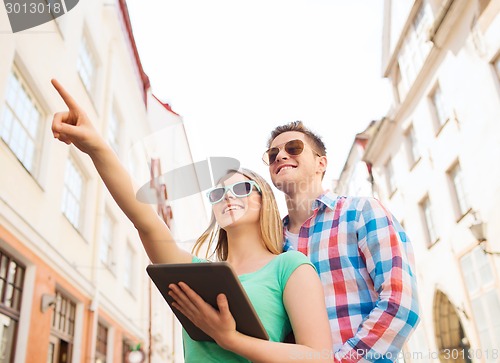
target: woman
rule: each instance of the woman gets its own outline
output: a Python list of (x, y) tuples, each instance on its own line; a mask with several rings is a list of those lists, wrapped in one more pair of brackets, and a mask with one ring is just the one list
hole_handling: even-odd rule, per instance
[[(271, 339), (267, 341), (244, 335), (238, 332), (224, 295), (217, 296), (218, 310), (212, 308), (185, 284), (171, 285), (171, 295), (175, 298), (177, 308), (217, 342), (194, 342), (185, 334), (185, 352), (186, 362), (244, 362), (331, 361), (331, 340), (322, 287), (314, 269), (305, 257), (297, 252), (280, 253), (282, 240), (280, 223), (276, 205), (270, 187), (262, 178), (248, 171), (240, 171), (228, 176), (219, 186), (208, 193), (213, 209), (212, 225), (200, 238), (196, 245), (197, 251), (207, 239), (209, 244), (218, 239), (215, 249), (218, 259), (227, 261), (237, 273), (245, 288)], [(94, 128), (85, 113), (56, 80), (51, 81), (68, 107), (68, 112), (55, 113), (52, 125), (53, 136), (66, 144), (73, 144), (80, 150), (90, 156), (97, 170), (109, 191), (119, 206), (135, 226), (146, 251), (153, 263), (186, 263), (202, 261), (179, 247), (175, 242), (167, 226), (150, 206), (137, 201), (130, 177), (120, 163), (116, 155)], [(281, 342), (292, 327), (297, 344), (288, 344)]]

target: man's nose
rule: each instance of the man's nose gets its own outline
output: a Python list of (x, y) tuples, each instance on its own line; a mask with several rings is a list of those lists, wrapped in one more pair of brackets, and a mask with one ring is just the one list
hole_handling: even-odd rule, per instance
[(287, 160), (289, 158), (289, 154), (286, 152), (284, 147), (282, 147), (279, 151), (277, 155), (276, 154), (275, 162), (282, 160)]

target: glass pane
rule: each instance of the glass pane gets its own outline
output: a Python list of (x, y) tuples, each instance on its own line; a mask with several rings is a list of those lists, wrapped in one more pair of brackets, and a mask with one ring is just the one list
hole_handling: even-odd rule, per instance
[(35, 153), (37, 139), (41, 121), (41, 114), (36, 105), (34, 98), (31, 97), (26, 87), (22, 86), (20, 81), (14, 73), (11, 73), (6, 99), (6, 110), (3, 116), (1, 136), (7, 143), (13, 152), (28, 170), (32, 170)]
[(4, 255), (1, 256), (0, 267), (0, 278), (6, 279), (7, 277), (7, 272), (8, 258)]
[(7, 316), (0, 313), (0, 363), (10, 363), (13, 352), (15, 332), (16, 330), (16, 322)]
[(432, 96), (432, 100), (435, 112), (438, 120), (441, 125), (445, 122), (445, 112), (443, 106), (441, 91), (438, 87), (437, 87)]
[(493, 282), (494, 278), (488, 258), (480, 248), (474, 248), (474, 256), (475, 262), (477, 267), (481, 282), (481, 286), (487, 285)]
[(62, 210), (68, 219), (75, 227), (75, 228), (79, 228), (80, 208), (80, 203), (82, 195), (82, 188), (83, 182), (82, 177), (76, 167), (71, 160), (68, 160), (64, 179), (65, 187), (63, 193), (62, 206)]
[(13, 286), (10, 284), (8, 284), (6, 288), (5, 296), (4, 300), (4, 304), (9, 307), (11, 307), (13, 308), (12, 302), (13, 296)]
[[(500, 316), (500, 300), (498, 296), (498, 293), (496, 289), (494, 289), (485, 294), (485, 299), (488, 311), (489, 314), (491, 318), (490, 320), (493, 326), (499, 326), (500, 328), (500, 319), (496, 318)], [(500, 335), (497, 340), (498, 341), (500, 341)]]
[(11, 110), (7, 107), (5, 107), (2, 116), (2, 123), (0, 129), (0, 135), (4, 140), (8, 142), (10, 139), (10, 135), (12, 127), (13, 120), (13, 116)]
[(467, 288), (470, 294), (474, 294), (478, 289), (478, 284), (472, 263), (472, 259), (471, 254), (468, 254), (460, 259), (462, 271), (465, 281)]
[(484, 312), (483, 307), (481, 302), (481, 298), (477, 298), (471, 301), (471, 302), (473, 313), (475, 318), (476, 326), (480, 332), (481, 331), (487, 330), (487, 324), (488, 324), (486, 316)]
[(52, 363), (54, 362), (55, 344), (51, 342), (50, 344), (49, 342), (49, 346), (47, 358), (47, 363)]

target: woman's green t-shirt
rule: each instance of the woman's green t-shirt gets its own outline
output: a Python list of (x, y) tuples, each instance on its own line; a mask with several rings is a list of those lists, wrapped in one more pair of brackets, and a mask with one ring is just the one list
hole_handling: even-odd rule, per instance
[[(245, 290), (269, 336), (271, 341), (280, 342), (292, 331), (288, 316), (283, 303), (283, 292), (289, 278), (296, 268), (303, 264), (308, 264), (314, 267), (305, 255), (296, 251), (288, 251), (277, 256), (262, 268), (254, 272), (238, 276)], [(183, 329), (184, 355), (186, 363), (204, 362), (249, 362), (247, 359), (223, 349), (214, 342), (201, 342), (192, 340)], [(193, 256), (193, 263), (201, 263), (207, 261)]]

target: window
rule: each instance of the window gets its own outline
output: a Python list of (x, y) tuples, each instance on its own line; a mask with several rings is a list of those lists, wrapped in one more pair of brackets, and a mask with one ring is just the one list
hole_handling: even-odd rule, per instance
[(422, 4), (418, 10), (407, 33), (403, 44), (401, 48), (398, 61), (404, 83), (407, 87), (413, 83), (419, 72), (431, 48), (431, 43), (427, 40), (428, 36), (428, 29), (430, 28), (432, 20), (429, 8), (427, 4)]
[(399, 104), (405, 98), (408, 88), (407, 90), (407, 85), (404, 83), (401, 74), (400, 64), (396, 64), (395, 72), (394, 75), (393, 88), (393, 92), (395, 96), (396, 103)]
[(452, 192), (453, 202), (455, 206), (457, 218), (460, 218), (468, 212), (470, 208), (470, 205), (468, 201), (467, 196), (466, 190), (464, 184), (464, 180), (460, 165), (458, 162), (447, 172), (452, 188)]
[(130, 291), (132, 291), (133, 286), (134, 266), (135, 252), (131, 245), (127, 244), (125, 252), (125, 259), (124, 264), (123, 283), (125, 288), (126, 288)]
[(408, 162), (411, 169), (419, 160), (420, 158), (420, 152), (419, 150), (415, 132), (413, 126), (410, 126), (407, 130), (405, 134), (405, 141), (407, 154), (408, 158)]
[(64, 214), (75, 228), (79, 229), (80, 225), (80, 219), (81, 205), (83, 196), (84, 180), (82, 174), (78, 169), (74, 162), (70, 159), (69, 159), (67, 164), (64, 181), (64, 188), (62, 202), (62, 211)]
[[(500, 316), (500, 301), (496, 287), (494, 274), (488, 258), (479, 246), (463, 257), (460, 261), (463, 278), (464, 278), (471, 305), (473, 315), (480, 341), (482, 351), (487, 352), (491, 352), (495, 350), (500, 337), (500, 321), (497, 316)], [(487, 362), (497, 362), (497, 357), (482, 355)]]
[(107, 132), (107, 136), (108, 142), (117, 155), (118, 153), (119, 155), (119, 135), (120, 125), (119, 118), (114, 107), (113, 107), (112, 111), (111, 111), (108, 123)]
[(436, 86), (429, 98), (431, 102), (434, 118), (436, 122), (438, 131), (445, 124), (449, 117), (449, 112), (446, 104), (443, 97), (442, 92), (439, 86)]
[(396, 191), (396, 180), (395, 178), (393, 165), (392, 158), (389, 158), (385, 165), (385, 169), (387, 186), (388, 193), (389, 197)]
[(102, 263), (106, 266), (110, 268), (114, 265), (113, 257), (113, 248), (112, 250), (114, 236), (114, 232), (115, 222), (107, 210), (104, 215), (102, 229), (102, 233), (100, 249), (100, 259)]
[(51, 334), (49, 342), (49, 348), (47, 360), (48, 363), (53, 363), (60, 362), (59, 357), (66, 357), (66, 362), (70, 363), (73, 350), (75, 328), (76, 304), (72, 301), (60, 291), (56, 291), (56, 303), (52, 317), (51, 330)]
[(5, 106), (0, 119), (0, 136), (28, 171), (33, 173), (36, 163), (37, 151), (41, 137), (39, 132), (42, 128), (42, 116), (41, 109), (38, 105), (32, 93), (16, 71), (12, 71), (8, 80), (6, 101)]
[(0, 362), (5, 363), (13, 361), (15, 350), (16, 335), (18, 323), (20, 316), (20, 312), (23, 288), (25, 269), (20, 263), (10, 257), (0, 250), (0, 335), (1, 349)]
[(98, 363), (106, 363), (107, 350), (108, 336), (108, 329), (105, 325), (100, 322), (98, 322), (96, 342), (96, 358), (95, 362)]
[(77, 69), (80, 77), (85, 87), (91, 95), (95, 89), (96, 76), (97, 68), (97, 62), (90, 46), (88, 38), (85, 34), (82, 38), (82, 42), (80, 44), (79, 54), (77, 64)]
[(424, 226), (427, 235), (428, 241), (428, 247), (434, 244), (438, 239), (437, 231), (436, 231), (433, 213), (431, 203), (429, 196), (427, 196), (419, 203), (420, 207), (423, 218)]

